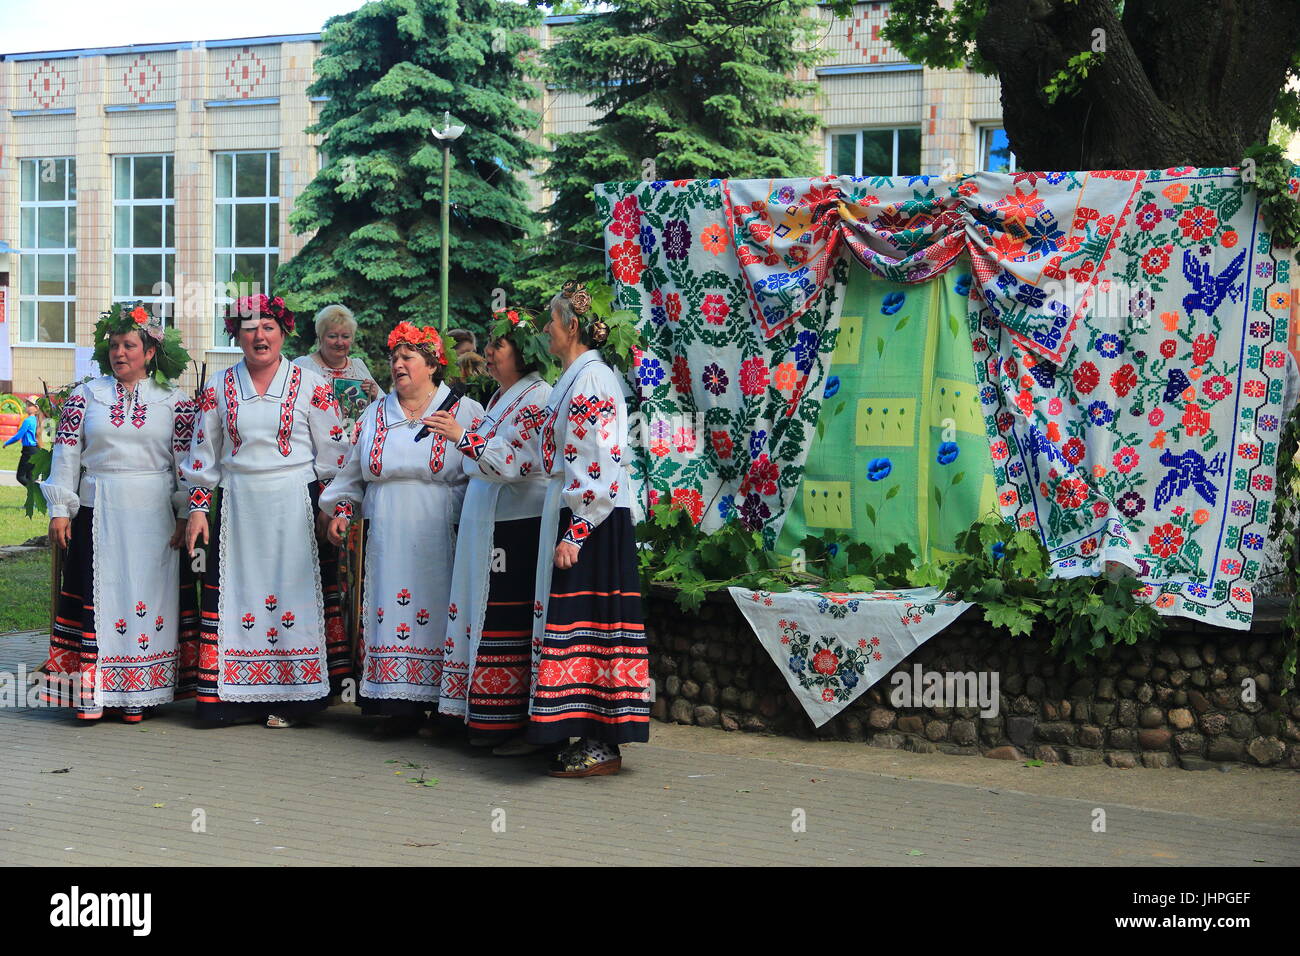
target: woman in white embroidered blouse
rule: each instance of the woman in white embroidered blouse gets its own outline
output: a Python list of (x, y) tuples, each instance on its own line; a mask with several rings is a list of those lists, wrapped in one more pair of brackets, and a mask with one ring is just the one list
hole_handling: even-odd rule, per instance
[[(270, 727), (288, 727), (294, 718), (326, 707), (330, 693), (350, 672), (350, 656), (339, 613), (337, 561), (332, 548), (319, 549), (314, 529), (315, 497), (343, 464), (348, 446), (331, 385), (311, 370), (291, 363), (280, 354), (286, 336), (293, 331), (293, 317), (281, 300), (259, 296), (238, 300), (226, 327), (242, 348), (244, 359), (206, 384), (200, 395), (198, 425), (183, 473), (191, 488), (187, 548), (212, 538), (204, 573), (197, 706), (199, 720), (220, 723), (263, 718)], [(208, 514), (217, 485), (222, 494), (217, 527), (209, 529)]]
[[(354, 344), (357, 327), (357, 323), (351, 310), (340, 304), (332, 304), (324, 307), (315, 315), (314, 324), (318, 344), (315, 350), (294, 360), (295, 364), (311, 369), (332, 384), (337, 379), (359, 380), (366, 404), (384, 396), (384, 392), (379, 386), (362, 358), (350, 354)], [(345, 428), (355, 434), (355, 425), (360, 416), (351, 417), (346, 409), (341, 409)]]
[(423, 421), (446, 402), (448, 416), (467, 426), (484, 411), (476, 401), (455, 395), (442, 380), (448, 359), (439, 333), (431, 327), (419, 329), (403, 321), (389, 336), (388, 343), (395, 391), (365, 410), (358, 440), (341, 472), (321, 496), (320, 509), (329, 522), (330, 542), (341, 544), (349, 521), (360, 515), (367, 520), (362, 621), (364, 654), (357, 697), (364, 714), (386, 716), (378, 731), (390, 736), (415, 730), (426, 712), (437, 710), (455, 541), (454, 527), (460, 514), (467, 481), (459, 451), (441, 435), (430, 435)]
[(466, 428), (445, 412), (432, 417), (434, 432), (454, 442), (463, 455), (469, 482), (458, 534), (439, 712), (462, 718), (469, 728), (471, 745), (497, 745), (494, 752), (502, 756), (522, 755), (540, 749), (524, 740), (530, 702), (534, 585), (540, 528), (547, 481), (535, 452), (535, 439), (551, 389), (538, 372), (545, 355), (536, 327), (527, 315), (511, 309), (493, 327), (486, 350), (488, 371), (499, 384), (482, 418)]
[(628, 441), (623, 387), (598, 350), (608, 340), (609, 325), (590, 315), (591, 299), (584, 286), (569, 281), (551, 303), (550, 348), (565, 368), (550, 395), (537, 439), (541, 466), (549, 478), (539, 546), (534, 629), (535, 681), (527, 739), (538, 744), (562, 743), (575, 736), (578, 740), (558, 754), (549, 773), (568, 778), (617, 773), (621, 766), (620, 744), (648, 740), (649, 712), (649, 673), (628, 481), (622, 462)]
[(180, 390), (158, 384), (150, 374), (164, 364), (166, 376), (179, 376), (188, 360), (174, 331), (164, 353), (162, 320), (149, 317), (143, 307), (114, 306), (96, 327), (96, 358), (113, 372), (75, 387), (62, 406), (49, 477), (40, 486), (50, 514), (49, 535), (53, 547), (67, 547), (57, 613), (51, 637), (46, 700), (74, 707), (78, 719), (99, 720), (105, 707), (119, 709), (126, 722), (139, 721), (145, 708), (193, 694), (198, 614), (190, 575), (188, 595), (182, 595), (180, 555), (185, 494), (177, 482), (177, 464), (187, 453), (196, 407)]

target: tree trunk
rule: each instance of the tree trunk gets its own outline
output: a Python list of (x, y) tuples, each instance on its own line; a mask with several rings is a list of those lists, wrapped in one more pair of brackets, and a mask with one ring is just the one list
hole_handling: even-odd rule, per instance
[[(1248, 147), (1266, 142), (1276, 101), (1300, 41), (1300, 4), (1293, 0), (1127, 0), (1121, 20), (1110, 0), (988, 0), (988, 10), (977, 32), (978, 51), (999, 73), (1005, 129), (1019, 167), (1032, 170), (1165, 168), (1183, 165), (1206, 167), (1239, 166)], [(1074, 54), (1104, 48), (1104, 55), (1075, 90), (1050, 103), (1043, 89)]]

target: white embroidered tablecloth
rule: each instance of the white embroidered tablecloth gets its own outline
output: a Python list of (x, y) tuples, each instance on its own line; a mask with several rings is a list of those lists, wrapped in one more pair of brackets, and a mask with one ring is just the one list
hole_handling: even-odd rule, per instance
[(932, 588), (850, 593), (821, 592), (804, 590), (776, 593), (733, 587), (728, 590), (761, 643), (784, 676), (790, 688), (816, 726), (822, 726), (892, 670), (915, 649), (955, 621), (971, 605)]

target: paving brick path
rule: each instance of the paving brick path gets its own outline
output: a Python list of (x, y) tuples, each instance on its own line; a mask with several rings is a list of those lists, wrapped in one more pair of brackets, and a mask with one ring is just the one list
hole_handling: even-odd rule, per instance
[[(374, 741), (354, 707), (334, 707), (310, 726), (275, 732), (256, 725), (209, 730), (195, 728), (187, 703), (170, 705), (140, 725), (77, 725), (63, 711), (0, 707), (0, 864), (260, 864), (283, 865), (403, 864), (672, 864), (919, 865), (943, 864), (1300, 865), (1300, 827), (1218, 818), (1135, 807), (1106, 806), (1106, 833), (1092, 832), (1094, 803), (1066, 797), (1034, 795), (744, 755), (711, 753), (656, 743), (625, 747), (626, 771), (615, 777), (573, 781), (547, 779), (534, 759), (503, 760), (460, 746), (418, 740)], [(36, 666), (44, 655), (39, 635), (0, 637), (0, 671)], [(1188, 787), (1215, 775), (1183, 773)]]

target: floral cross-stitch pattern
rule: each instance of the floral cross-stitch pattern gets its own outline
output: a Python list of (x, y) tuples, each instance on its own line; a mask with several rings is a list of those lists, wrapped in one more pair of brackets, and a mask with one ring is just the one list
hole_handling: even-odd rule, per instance
[(1161, 613), (1188, 615), (1230, 627), (1247, 628), (1273, 501), (1290, 300), (1288, 256), (1276, 252), (1257, 212), (1257, 198), (1243, 187), (1235, 170), (1180, 169), (1143, 173), (1131, 216), (1114, 224), (1117, 240), (1109, 271), (1065, 361), (1056, 365), (1025, 349), (976, 302), (968, 316), (977, 354), (988, 358), (977, 366), (981, 389), (1003, 515), (1042, 534), (1057, 577), (1099, 573), (1112, 561), (1134, 570), (1144, 583), (1142, 593)]
[(646, 349), (637, 359), (634, 374), (642, 412), (639, 452), (627, 460), (644, 508), (678, 502), (708, 531), (733, 515), (762, 533), (771, 547), (797, 487), (820, 409), (847, 262), (839, 263), (839, 280), (828, 283), (801, 316), (770, 340), (758, 333), (723, 209), (723, 183), (715, 180), (613, 184), (596, 187), (597, 210), (604, 216), (607, 253), (619, 305), (637, 313)]
[[(596, 187), (611, 269), (621, 305), (638, 313), (648, 347), (635, 370), (647, 429), (632, 467), (646, 504), (679, 503), (707, 530), (734, 514), (773, 545), (801, 478), (824, 399), (846, 400), (830, 370), (848, 272), (861, 266), (893, 282), (916, 285), (969, 261), (968, 316), (976, 386), (1001, 514), (1042, 536), (1057, 577), (1100, 574), (1117, 565), (1134, 571), (1157, 611), (1248, 628), (1273, 505), (1288, 356), (1290, 257), (1275, 251), (1255, 194), (1234, 170), (1181, 168), (1165, 170), (977, 174), (952, 183), (926, 176), (617, 184)], [(866, 462), (862, 487), (890, 490), (894, 461), (879, 453)], [(897, 307), (885, 300), (862, 334), (888, 336)], [(945, 438), (933, 455), (937, 468), (953, 468), (961, 447)]]

